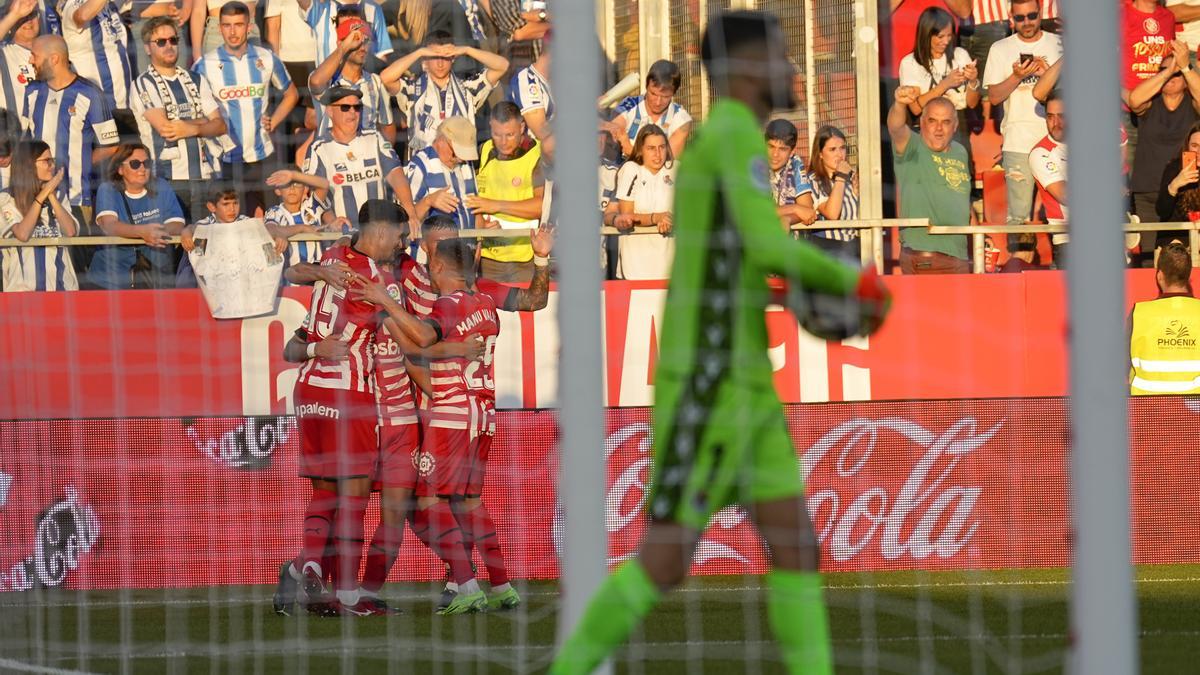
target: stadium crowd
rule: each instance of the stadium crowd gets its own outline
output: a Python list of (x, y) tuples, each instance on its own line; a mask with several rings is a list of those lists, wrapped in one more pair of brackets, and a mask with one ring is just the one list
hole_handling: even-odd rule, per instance
[[(0, 239), (108, 234), (144, 241), (141, 246), (2, 248), (4, 291), (194, 286), (186, 255), (195, 223), (261, 217), (289, 264), (317, 261), (326, 244), (288, 239), (305, 234), (354, 231), (359, 206), (370, 199), (391, 199), (409, 213), (414, 243), (428, 215), (446, 214), (461, 228), (527, 228), (542, 221), (548, 167), (553, 160), (555, 103), (550, 78), (550, 17), (541, 5), (512, 0), (364, 0), (343, 4), (327, 0), (191, 3), (100, 0), (10, 0), (0, 11)], [(885, 216), (928, 218), (934, 224), (1066, 222), (1068, 205), (1064, 108), (1057, 90), (1063, 62), (1057, 0), (889, 0), (881, 74), (888, 141), (885, 147)], [(1200, 218), (1200, 77), (1190, 67), (1200, 39), (1200, 0), (1122, 0), (1121, 86), (1131, 214), (1144, 223)], [(664, 279), (672, 258), (671, 216), (675, 163), (692, 130), (693, 116), (675, 99), (683, 82), (679, 66), (663, 59), (649, 66), (641, 95), (625, 98), (602, 113), (599, 125), (600, 207), (605, 225), (636, 236), (606, 236), (602, 259), (610, 279)], [(799, 147), (800, 130), (778, 118), (765, 128), (772, 190), (783, 226), (857, 218), (859, 182), (845, 134), (833, 123), (810, 130), (811, 147)], [(900, 232), (900, 268), (904, 273), (969, 272), (967, 237), (907, 228)], [(491, 238), (481, 248), (481, 274), (501, 281), (528, 282), (533, 270), (529, 239)], [(1067, 234), (1054, 234), (1052, 256), (1041, 256), (1033, 236), (1010, 237), (1010, 271), (1064, 265)], [(802, 235), (834, 255), (858, 258), (859, 229), (817, 227)], [(1155, 248), (1185, 236), (1164, 230), (1130, 242), (1132, 265), (1151, 265)], [(989, 201), (1001, 204), (999, 218), (986, 212)], [(1002, 171), (1002, 188), (987, 177)]]

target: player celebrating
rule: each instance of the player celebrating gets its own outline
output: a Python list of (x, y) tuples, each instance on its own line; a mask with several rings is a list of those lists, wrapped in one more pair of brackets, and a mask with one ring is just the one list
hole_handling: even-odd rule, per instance
[(710, 20), (700, 50), (714, 90), (722, 97), (680, 161), (675, 202), (677, 246), (663, 321), (656, 379), (653, 476), (647, 506), (651, 521), (637, 557), (625, 562), (604, 582), (549, 671), (555, 674), (588, 673), (619, 645), (658, 601), (661, 593), (682, 581), (703, 528), (718, 510), (737, 501), (745, 505), (772, 553), (773, 570), (767, 575), (769, 620), (789, 672), (810, 674), (833, 672), (816, 539), (804, 502), (804, 490), (768, 360), (764, 310), (770, 296), (765, 276), (774, 272), (809, 290), (842, 297), (862, 314), (863, 333), (878, 327), (890, 300), (878, 277), (837, 263), (807, 243), (790, 239), (779, 227), (771, 195), (761, 127), (773, 108), (791, 108), (794, 71), (788, 60), (784, 35), (775, 17), (761, 12), (723, 12)]
[[(356, 579), (362, 552), (363, 521), (377, 458), (375, 380), (373, 375), (375, 338), (379, 323), (377, 307), (344, 289), (319, 279), (314, 287), (310, 313), (305, 323), (309, 357), (315, 356), (319, 343), (334, 335), (349, 346), (346, 360), (311, 359), (301, 366), (294, 397), (301, 439), (300, 475), (313, 481), (313, 493), (305, 513), (299, 574), (308, 599), (327, 598), (321, 561), (331, 529), (336, 533), (336, 599), (328, 603), (333, 611), (357, 614), (375, 613), (375, 608), (361, 604)], [(402, 241), (405, 213), (393, 204), (376, 201), (361, 224), (356, 243), (332, 248), (322, 258), (322, 266), (344, 264), (367, 285), (381, 284), (398, 297), (399, 285), (377, 265), (392, 260)], [(399, 309), (383, 322), (393, 335), (426, 347), (437, 339), (433, 328)]]

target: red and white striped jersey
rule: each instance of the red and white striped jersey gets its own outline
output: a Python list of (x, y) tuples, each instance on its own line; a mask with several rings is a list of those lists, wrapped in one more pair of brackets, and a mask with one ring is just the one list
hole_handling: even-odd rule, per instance
[[(985, 24), (1000, 21), (1008, 21), (1010, 14), (1010, 0), (973, 0), (972, 18), (976, 25)], [(1058, 0), (1045, 0), (1041, 5), (1041, 19), (1053, 19), (1058, 17)]]
[(452, 358), (431, 360), (429, 365), (432, 394), (430, 405), (429, 425), (437, 427), (491, 431), (493, 423), (488, 413), (494, 406), (495, 393), (493, 360), (496, 339), (499, 333), (499, 316), (492, 296), (485, 293), (460, 290), (438, 298), (428, 319), (438, 326), (443, 341), (460, 342), (480, 336), (484, 339), (484, 353), (482, 359), (473, 361), (461, 358)]
[(427, 266), (420, 263), (408, 256), (399, 268), (401, 283), (404, 292), (406, 309), (410, 314), (421, 318), (429, 316), (438, 297), (432, 285), (429, 275)]
[[(378, 308), (370, 303), (351, 299), (345, 289), (338, 289), (319, 280), (314, 287), (308, 316), (305, 325), (309, 343), (319, 342), (332, 335), (349, 344), (349, 357), (339, 362), (316, 358), (305, 361), (300, 368), (299, 381), (315, 387), (375, 393), (374, 364), (375, 336), (380, 324)], [(379, 268), (371, 258), (351, 247), (335, 246), (321, 257), (322, 266), (343, 261), (355, 272), (376, 283), (384, 282), (397, 299), (400, 294), (399, 286), (391, 276)]]
[[(398, 342), (396, 342), (381, 321), (376, 339), (375, 370), (380, 419), (380, 424), (386, 426), (408, 424), (417, 423), (416, 402), (412, 384), (406, 366), (406, 358)], [(396, 267), (397, 272), (403, 269), (404, 264), (412, 260), (404, 253), (403, 257)]]

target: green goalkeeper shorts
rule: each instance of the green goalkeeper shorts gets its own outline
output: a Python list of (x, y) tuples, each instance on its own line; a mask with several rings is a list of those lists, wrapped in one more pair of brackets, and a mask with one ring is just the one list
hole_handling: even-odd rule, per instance
[(688, 396), (684, 382), (660, 381), (656, 384), (655, 446), (651, 488), (646, 507), (653, 518), (677, 523), (699, 530), (705, 529), (713, 514), (733, 503), (748, 504), (804, 496), (804, 486), (796, 453), (789, 436), (781, 404), (772, 388), (755, 389), (724, 382), (707, 410)]

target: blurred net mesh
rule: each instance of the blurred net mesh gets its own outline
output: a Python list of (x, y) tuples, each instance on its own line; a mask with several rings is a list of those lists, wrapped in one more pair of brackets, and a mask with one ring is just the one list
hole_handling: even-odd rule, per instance
[[(537, 672), (548, 664), (555, 639), (561, 527), (554, 418), (515, 384), (499, 426), (484, 500), (492, 500), (510, 568), (526, 601), (518, 611), (439, 621), (431, 613), (443, 567), (410, 533), (384, 593), (406, 613), (367, 621), (275, 616), (270, 597), (278, 565), (298, 548), (298, 514), (308, 490), (295, 476), (296, 428), (285, 412), (290, 371), (277, 354), (308, 300), (301, 292), (289, 296), (288, 317), (257, 328), (212, 327), (195, 298), (182, 302), (121, 297), (110, 311), (86, 312), (70, 303), (59, 311), (27, 309), (0, 320), (12, 346), (32, 321), (108, 344), (138, 335), (159, 352), (117, 358), (117, 379), (105, 379), (104, 350), (65, 360), (71, 372), (101, 374), (60, 420), (0, 422), (0, 506), (4, 520), (0, 599), (0, 672)], [(829, 613), (838, 672), (901, 673), (1058, 672), (1066, 649), (1066, 410), (1062, 399), (816, 403), (798, 382), (780, 381), (785, 400), (814, 402), (786, 407), (790, 429), (808, 481), (810, 510), (824, 549)], [(632, 673), (783, 672), (767, 623), (761, 577), (769, 559), (742, 511), (732, 508), (717, 515), (695, 561), (697, 576), (669, 597), (615, 657), (619, 671)], [(854, 47), (858, 25), (851, 0), (812, 3), (812, 60), (805, 45), (805, 2), (764, 0), (757, 5), (780, 16), (801, 74), (797, 109), (783, 113), (800, 129), (799, 153), (809, 160), (810, 122), (836, 124), (848, 135), (852, 165), (859, 155)], [(642, 506), (650, 450), (648, 396), (627, 398), (610, 394), (606, 422), (608, 536), (612, 563), (631, 556), (644, 529)], [(250, 397), (235, 384), (252, 369), (273, 414), (216, 417), (153, 416), (143, 419), (138, 405), (119, 403), (98, 416), (86, 401), (127, 400), (135, 381), (173, 370), (176, 360), (200, 362), (183, 381), (203, 389), (203, 400)], [(698, 44), (706, 17), (731, 3), (669, 0), (668, 53), (684, 74), (678, 100), (699, 122), (716, 98), (702, 81)], [(778, 310), (773, 323), (788, 342), (780, 353), (821, 370), (825, 398), (843, 402), (872, 395), (855, 388), (861, 343), (821, 346), (781, 325)], [(648, 373), (661, 288), (625, 290), (613, 286), (605, 319), (625, 321), (622, 350), (648, 352), (620, 367), (631, 380)], [(658, 3), (613, 1), (614, 44), (608, 45), (622, 76), (650, 65), (640, 51), (642, 14)], [(505, 355), (527, 369), (545, 360), (555, 338), (523, 317), (504, 323)], [(1138, 501), (1144, 518), (1186, 485), (1177, 479)], [(967, 358), (1019, 360), (1024, 346), (986, 344)], [(40, 361), (10, 359), (9, 372), (35, 381)], [(1157, 475), (1151, 458), (1159, 447), (1135, 447), (1147, 477)], [(1144, 403), (1138, 419), (1148, 428), (1156, 414)], [(373, 501), (366, 530), (369, 538), (379, 514)], [(905, 371), (903, 349), (893, 353), (897, 370)], [(1156, 523), (1161, 540), (1171, 523)], [(163, 399), (181, 395), (163, 386)], [(556, 94), (569, 97), (569, 81)]]

